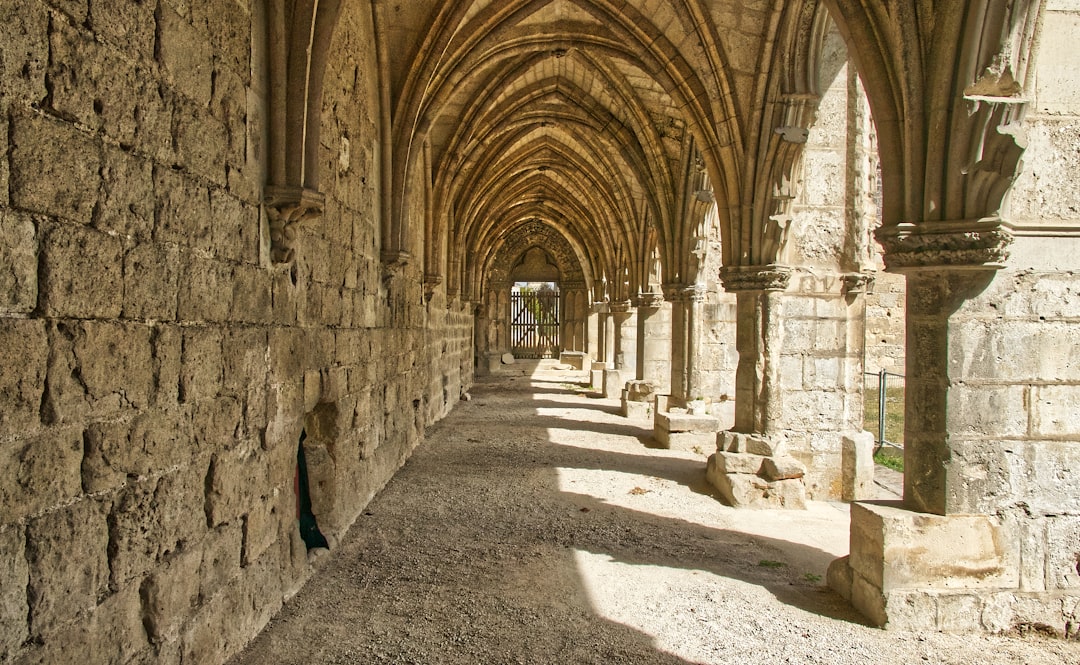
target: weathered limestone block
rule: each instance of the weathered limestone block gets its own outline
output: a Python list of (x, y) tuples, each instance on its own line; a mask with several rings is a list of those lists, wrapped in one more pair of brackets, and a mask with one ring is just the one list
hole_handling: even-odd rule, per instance
[(151, 162), (140, 155), (110, 146), (104, 146), (102, 153), (102, 185), (94, 219), (95, 227), (106, 232), (113, 232), (142, 241), (150, 240), (154, 227), (155, 197), (154, 171)]
[(18, 661), (19, 665), (49, 665), (55, 663), (141, 662), (140, 657), (150, 658), (152, 662), (157, 662), (153, 657), (142, 622), (142, 612), (138, 587), (122, 589), (108, 597), (97, 607), (75, 623), (61, 629), (53, 636), (42, 644), (33, 644), (26, 655)]
[(81, 470), (83, 487), (90, 493), (123, 487), (129, 476), (149, 476), (161, 470), (190, 464), (192, 460), (192, 436), (190, 420), (172, 412), (147, 411), (140, 414), (131, 421), (95, 423), (86, 430)]
[(214, 219), (209, 189), (182, 173), (156, 165), (153, 170), (156, 225), (154, 229), (154, 238), (160, 242), (169, 242), (208, 252), (213, 250), (213, 231)]
[(205, 520), (203, 512), (203, 476), (199, 467), (188, 467), (161, 477), (131, 484), (118, 494), (109, 520), (110, 562), (113, 583), (122, 586), (143, 575), (172, 553), (178, 551), (183, 543), (194, 541), (205, 528)]
[(242, 524), (233, 523), (220, 526), (207, 534), (202, 543), (203, 556), (199, 572), (200, 586), (200, 598), (204, 603), (230, 584), (240, 572), (243, 538)]
[(656, 391), (655, 385), (650, 381), (628, 381), (622, 393), (621, 412), (624, 417), (640, 420), (648, 419), (652, 414)]
[(202, 558), (201, 552), (189, 547), (167, 558), (141, 585), (147, 633), (152, 643), (157, 644), (178, 639), (182, 626), (197, 607), (200, 601), (199, 591), (201, 581), (199, 575)]
[(1047, 519), (1046, 554), (1046, 587), (1050, 590), (1080, 592), (1080, 516), (1056, 516)]
[(613, 398), (620, 393), (624, 384), (619, 370), (613, 369), (605, 369), (603, 372), (602, 393), (605, 398)]
[(215, 456), (211, 464), (206, 483), (206, 518), (211, 525), (215, 527), (238, 519), (258, 503), (264, 488), (273, 486), (268, 482), (268, 472), (267, 459), (257, 454), (240, 457), (230, 453)]
[(249, 566), (263, 555), (279, 537), (282, 520), (295, 520), (296, 500), (291, 491), (275, 488), (270, 497), (261, 498), (247, 513), (243, 522), (243, 565)]
[(86, 321), (78, 324), (60, 323), (51, 326), (49, 336), (50, 352), (46, 398), (43, 403), (42, 420), (49, 424), (72, 422), (89, 415), (112, 416), (126, 408), (147, 406), (153, 384), (153, 366), (151, 360), (151, 328), (143, 325)]
[(47, 6), (43, 3), (4, 3), (0, 8), (0, 42), (6, 46), (0, 57), (0, 96), (14, 99), (39, 100), (46, 96), (45, 72), (49, 57), (48, 33), (49, 17)]
[[(901, 629), (979, 630), (981, 608), (988, 591), (1016, 589), (1019, 584), (1020, 546), (1018, 540), (1008, 527), (995, 517), (980, 515), (939, 516), (907, 511), (891, 501), (871, 504), (857, 503), (852, 505), (851, 552), (848, 562), (851, 572), (851, 599), (854, 606), (879, 625)], [(962, 596), (978, 599), (975, 608), (965, 616), (975, 616), (973, 626), (940, 621), (938, 609), (942, 596), (954, 596), (945, 603), (968, 603)], [(830, 578), (842, 582), (844, 576), (839, 571), (830, 573)], [(910, 611), (922, 605), (924, 611)], [(843, 566), (838, 560), (834, 566)]]
[(93, 609), (109, 585), (109, 565), (107, 553), (109, 532), (106, 521), (107, 506), (96, 500), (85, 499), (63, 509), (45, 514), (31, 521), (27, 528), (27, 560), (29, 567), (30, 631), (33, 636), (54, 635), (60, 627)]
[(716, 436), (720, 427), (719, 420), (709, 415), (693, 415), (658, 409), (654, 417), (654, 437), (659, 445), (668, 448), (684, 450), (707, 450), (715, 446)]
[[(13, 111), (11, 134), (10, 173), (11, 197), (12, 204), (19, 208), (85, 224), (91, 221), (100, 183), (100, 150), (93, 140), (72, 126), (51, 118), (24, 112)], [(87, 248), (90, 255), (89, 262), (94, 260), (93, 246)], [(102, 264), (98, 270), (90, 270), (92, 276), (107, 265)]]
[(154, 382), (151, 343), (151, 329), (146, 325), (86, 321), (76, 331), (74, 342), (74, 354), (77, 364), (81, 383), (85, 386), (88, 399), (95, 410), (114, 409), (120, 406), (142, 408), (147, 405)]
[(746, 473), (726, 473), (718, 471), (717, 454), (710, 456), (706, 472), (707, 479), (720, 493), (725, 502), (734, 507), (761, 509), (772, 508), (805, 509), (806, 505), (805, 489), (800, 479), (769, 481), (758, 475)]
[(37, 304), (38, 293), (37, 256), (37, 230), (35, 222), (31, 216), (11, 210), (0, 209), (0, 314), (16, 313), (25, 314), (34, 310)]
[(225, 186), (227, 182), (225, 166), (227, 151), (229, 144), (228, 131), (224, 123), (213, 115), (202, 105), (191, 101), (183, 97), (178, 97), (174, 102), (177, 109), (174, 122), (174, 137), (177, 150), (177, 159), (191, 171), (221, 186)]
[(177, 14), (173, 7), (167, 5), (162, 7), (158, 21), (159, 58), (165, 74), (178, 91), (203, 106), (209, 105), (211, 99), (213, 66), (213, 50), (205, 35), (199, 33), (190, 22)]
[(25, 553), (25, 542), (22, 528), (14, 526), (0, 527), (0, 560), (6, 562), (4, 566), (0, 566), (0, 661), (8, 662), (19, 647), (28, 636), (27, 616), (29, 611), (26, 592), (29, 574)]
[(136, 124), (133, 98), (127, 93), (136, 87), (137, 74), (134, 63), (118, 51), (95, 40), (94, 36), (85, 31), (85, 25), (76, 26), (63, 21), (53, 21), (50, 25), (50, 55), (47, 79), (50, 95), (43, 101), (56, 116), (75, 121), (96, 131), (103, 131), (125, 145), (133, 144)]
[(231, 293), (232, 287), (232, 271), (230, 266), (211, 259), (205, 259), (186, 252), (181, 252), (181, 266), (187, 266), (181, 279), (181, 285), (178, 304), (178, 318), (183, 321), (194, 322), (221, 322), (228, 321), (230, 317), (231, 298), (221, 295)]
[(123, 247), (119, 238), (101, 233), (88, 228), (52, 225), (46, 230), (42, 250), (42, 263), (40, 289), (41, 308), (45, 316), (81, 318), (119, 318), (123, 303)]
[(214, 327), (190, 327), (183, 330), (183, 351), (180, 384), (180, 402), (185, 403), (192, 403), (215, 398), (220, 394), (223, 386), (223, 372), (224, 362), (222, 346), (224, 337), (221, 329)]
[(215, 188), (210, 191), (210, 205), (214, 223), (211, 230), (214, 250), (219, 256), (233, 261), (257, 264), (259, 255), (259, 211), (257, 207), (243, 202), (228, 191)]
[(871, 498), (873, 493), (874, 465), (873, 454), (875, 442), (872, 434), (868, 432), (861, 432), (853, 435), (847, 435), (842, 438), (842, 499), (849, 502), (863, 500)]
[(154, 9), (152, 4), (133, 3), (125, 0), (95, 0), (93, 8), (91, 27), (97, 36), (113, 44), (129, 55), (145, 61), (152, 60), (154, 55), (155, 28)]
[(175, 320), (177, 314), (179, 281), (179, 252), (175, 246), (158, 244), (147, 242), (133, 247), (124, 254), (124, 272), (123, 313), (126, 319), (139, 319)]
[(709, 457), (706, 472), (707, 479), (716, 488), (727, 503), (735, 507), (804, 509), (806, 505), (806, 489), (804, 479), (806, 467), (797, 460), (782, 453), (780, 445), (775, 445), (763, 438), (736, 432), (726, 431), (716, 436), (717, 452)]
[(61, 427), (44, 430), (37, 434), (0, 446), (0, 500), (5, 520), (17, 521), (64, 503), (80, 495), (82, 491), (79, 467), (82, 457), (83, 440), (81, 428)]
[(256, 446), (248, 439), (244, 438), (245, 429), (242, 420), (244, 406), (238, 398), (230, 396), (223, 396), (201, 401), (195, 404), (192, 410), (193, 436), (197, 449), (208, 454), (217, 451), (230, 451), (236, 449), (253, 450)]
[(228, 394), (239, 395), (245, 393), (257, 383), (265, 382), (269, 368), (267, 360), (268, 334), (264, 328), (230, 327), (224, 332), (222, 342), (223, 377), (222, 388)]
[(718, 450), (736, 453), (746, 453), (763, 456), (771, 456), (784, 454), (785, 450), (783, 442), (770, 440), (764, 437), (730, 431), (719, 432), (716, 442)]
[(32, 430), (39, 426), (39, 414), (49, 351), (45, 326), (42, 321), (0, 318), (0, 358), (19, 358), (19, 362), (0, 362), (0, 401), (4, 406), (0, 411), (0, 431), (11, 432)]
[(170, 407), (178, 405), (183, 343), (181, 327), (174, 325), (159, 325), (152, 328), (153, 367), (156, 379), (154, 387), (153, 405), (159, 407)]

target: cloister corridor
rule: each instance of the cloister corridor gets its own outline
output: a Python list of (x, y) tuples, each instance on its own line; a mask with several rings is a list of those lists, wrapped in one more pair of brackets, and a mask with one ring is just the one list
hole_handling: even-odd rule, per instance
[(848, 550), (847, 504), (811, 501), (807, 511), (735, 510), (718, 503), (705, 483), (703, 458), (696, 453), (650, 448), (651, 424), (619, 417), (617, 400), (601, 398), (587, 386), (586, 373), (548, 369), (550, 362), (528, 375), (515, 368), (482, 379), (448, 417), (428, 430), (425, 442), (375, 498), (329, 557), (316, 557), (316, 573), (232, 665), (311, 663), (1029, 663), (1080, 663), (1080, 643), (1034, 635), (995, 636), (912, 633), (875, 629), (823, 583), (827, 565)]

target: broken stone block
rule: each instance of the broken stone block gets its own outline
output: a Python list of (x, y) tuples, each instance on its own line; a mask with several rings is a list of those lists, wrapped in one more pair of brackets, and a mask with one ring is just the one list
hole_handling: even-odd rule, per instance
[(841, 439), (842, 449), (842, 499), (847, 502), (869, 499), (873, 494), (874, 464), (873, 456), (874, 444), (873, 435), (869, 432), (860, 432), (855, 434), (845, 436)]
[(626, 397), (628, 401), (639, 402), (652, 402), (656, 393), (656, 388), (654, 383), (650, 381), (642, 381), (636, 380), (634, 381), (629, 381), (625, 384), (626, 388)]
[(711, 461), (715, 466), (717, 473), (740, 473), (757, 475), (761, 469), (763, 461), (767, 458), (757, 455), (738, 453), (733, 453), (718, 451), (715, 456)]
[(789, 457), (766, 457), (762, 464), (760, 474), (763, 478), (770, 482), (787, 480), (800, 479), (805, 475), (806, 467), (794, 459)]

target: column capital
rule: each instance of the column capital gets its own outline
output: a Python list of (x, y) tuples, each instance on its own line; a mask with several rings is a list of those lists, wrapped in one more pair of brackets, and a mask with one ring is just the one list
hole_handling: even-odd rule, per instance
[(884, 258), (888, 271), (899, 272), (939, 268), (965, 269), (982, 268), (998, 269), (1004, 266), (1010, 255), (1009, 249), (1014, 240), (1014, 234), (1010, 226), (999, 219), (994, 219), (912, 223), (904, 223), (891, 227), (878, 229), (876, 236), (884, 250)]
[(325, 202), (325, 196), (316, 190), (297, 186), (265, 186), (263, 200), (266, 207), (269, 223), (271, 247), (271, 260), (275, 263), (291, 263), (295, 257), (297, 230), (301, 223), (320, 217), (323, 213)]
[(699, 303), (706, 301), (707, 291), (706, 286), (702, 284), (693, 284), (689, 285), (681, 284), (663, 284), (664, 298), (670, 302), (680, 302)]
[(774, 264), (758, 266), (733, 266), (720, 268), (720, 277), (726, 291), (730, 292), (751, 291), (779, 291), (786, 290), (790, 282), (793, 271), (790, 267)]
[(634, 306), (641, 308), (658, 309), (663, 306), (665, 299), (664, 294), (653, 292), (639, 293), (633, 300)]
[(609, 311), (612, 313), (626, 313), (630, 312), (632, 308), (632, 303), (628, 300), (623, 301), (609, 302)]

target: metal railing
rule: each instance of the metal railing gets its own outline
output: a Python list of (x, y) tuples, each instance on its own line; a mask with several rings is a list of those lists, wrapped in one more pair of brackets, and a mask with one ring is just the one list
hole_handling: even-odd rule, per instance
[[(877, 394), (875, 454), (885, 446), (903, 449), (903, 410), (904, 406), (903, 385), (904, 376), (883, 369), (876, 373), (866, 372), (866, 377), (877, 377)], [(895, 413), (897, 404), (899, 405), (899, 431), (900, 441), (891, 441), (886, 438), (886, 427), (889, 413)], [(900, 394), (889, 396), (889, 377), (900, 380)], [(864, 411), (864, 421), (869, 419), (869, 415)], [(868, 398), (867, 403), (872, 403)]]

